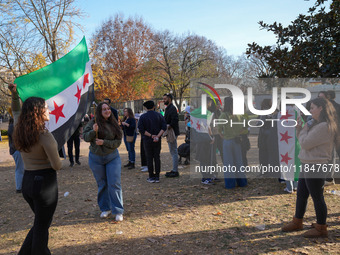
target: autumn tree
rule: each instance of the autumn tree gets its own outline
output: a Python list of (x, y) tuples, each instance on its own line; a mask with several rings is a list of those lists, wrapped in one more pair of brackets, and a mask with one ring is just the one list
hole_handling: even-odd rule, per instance
[(29, 0), (25, 1), (19, 0), (2, 0), (0, 3), (0, 72), (0, 92), (8, 96), (7, 84), (13, 82), (15, 78), (23, 74), (31, 72), (41, 68), (63, 56), (67, 52), (69, 47), (74, 41), (74, 28), (80, 26), (75, 22), (75, 18), (82, 16), (82, 12), (74, 6), (75, 0)]
[(259, 65), (269, 66), (269, 70), (265, 67), (259, 77), (266, 77), (290, 78), (305, 77), (316, 77), (327, 78), (340, 76), (340, 67), (339, 69), (340, 56), (339, 52), (340, 46), (340, 34), (339, 30), (340, 18), (340, 0), (334, 0), (330, 2), (329, 10), (326, 10), (326, 6), (327, 0), (317, 0), (313, 7), (310, 8), (307, 15), (301, 14), (285, 28), (281, 23), (266, 24), (263, 20), (259, 22), (261, 28), (274, 33), (277, 38), (276, 46), (261, 46), (256, 43), (248, 44), (248, 48), (246, 53), (251, 59), (256, 60)]
[(177, 106), (181, 106), (184, 95), (189, 89), (191, 79), (207, 78), (216, 76), (215, 55), (217, 48), (213, 42), (202, 36), (195, 35), (190, 33), (185, 35), (179, 36), (174, 35), (166, 30), (166, 31), (155, 34), (154, 39), (156, 43), (155, 47), (156, 57), (155, 57), (157, 65), (153, 68), (157, 71), (157, 76), (156, 81), (167, 89), (167, 92), (171, 92), (174, 97), (174, 104)]
[(153, 49), (152, 32), (149, 26), (144, 22), (142, 18), (129, 18), (125, 20), (123, 16), (118, 14), (105, 21), (95, 33), (91, 40), (91, 54), (93, 65), (94, 76), (96, 80), (97, 91), (96, 91), (98, 98), (109, 97), (114, 101), (124, 101), (137, 99), (141, 98), (150, 97), (153, 87), (153, 81), (150, 76), (151, 72), (147, 72), (152, 63), (152, 53), (151, 49)]
[(8, 109), (8, 108), (10, 105), (10, 97), (3, 93), (0, 93), (0, 114), (5, 114)]

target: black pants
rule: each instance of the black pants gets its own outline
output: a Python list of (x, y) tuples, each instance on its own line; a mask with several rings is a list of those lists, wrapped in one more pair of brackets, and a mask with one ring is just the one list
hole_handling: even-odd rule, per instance
[(72, 135), (67, 142), (68, 152), (69, 159), (70, 163), (74, 163), (73, 156), (73, 144), (74, 142), (75, 150), (75, 160), (76, 162), (79, 161), (80, 147), (80, 139), (79, 135)]
[(325, 178), (305, 178), (305, 174), (301, 172), (298, 182), (297, 195), (296, 208), (295, 217), (301, 219), (303, 218), (306, 210), (309, 195), (311, 195), (314, 205), (317, 220), (317, 224), (326, 224), (327, 212), (327, 207), (325, 202), (323, 193), (324, 189)]
[(270, 130), (262, 128), (260, 128), (260, 132), (258, 138), (259, 158), (259, 164), (263, 165), (264, 166), (268, 166), (269, 162), (270, 154), (271, 156), (270, 152), (274, 146), (273, 143), (273, 141), (270, 136)]
[(144, 139), (141, 138), (140, 149), (141, 153), (140, 151), (141, 159), (141, 166), (147, 166), (147, 162), (146, 155), (144, 147)]
[(28, 171), (26, 170), (24, 174), (22, 188), (22, 193), (24, 198), (31, 208), (35, 215), (33, 226), (28, 233), (24, 241), (18, 254), (21, 255), (40, 255), (51, 254), (48, 248), (48, 237), (49, 235), (48, 230), (51, 224), (54, 213), (57, 205), (58, 195), (58, 191), (56, 175), (56, 171), (52, 169), (43, 169), (45, 170)]
[(160, 173), (161, 162), (160, 161), (161, 141), (157, 142), (148, 141), (144, 141), (144, 147), (146, 155), (148, 169), (149, 175), (150, 178), (155, 177), (159, 177)]

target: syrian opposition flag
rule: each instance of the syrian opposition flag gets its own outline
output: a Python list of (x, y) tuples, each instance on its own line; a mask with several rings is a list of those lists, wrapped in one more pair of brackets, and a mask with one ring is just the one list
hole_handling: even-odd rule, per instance
[(191, 124), (190, 131), (190, 143), (191, 151), (195, 151), (194, 147), (198, 144), (200, 144), (200, 146), (210, 146), (210, 141), (211, 143), (212, 138), (209, 133), (209, 128), (211, 121), (213, 115), (208, 110), (206, 115), (201, 114), (201, 108), (197, 108), (190, 113), (190, 120)]
[[(281, 165), (286, 167), (285, 169), (290, 170), (286, 172), (284, 171), (281, 172), (281, 179), (289, 181), (297, 181), (298, 179), (300, 167), (301, 163), (298, 156), (300, 149), (300, 145), (298, 140), (296, 136), (296, 129), (293, 127), (284, 127), (281, 123), (282, 120), (296, 120), (299, 116), (298, 112), (292, 107), (288, 105), (287, 110), (284, 114), (280, 112), (278, 115), (278, 119), (281, 121), (277, 123), (278, 141), (279, 161)], [(294, 121), (290, 121), (284, 124), (287, 126), (292, 126)]]
[(50, 121), (45, 125), (54, 136), (58, 144), (59, 150), (74, 132), (78, 127), (94, 99), (94, 85), (92, 71), (87, 48), (85, 36), (80, 43), (71, 51), (63, 57), (49, 65), (36, 71), (17, 78), (15, 81), (20, 98), (23, 102), (28, 98), (34, 96), (44, 98), (47, 102), (50, 113)]
[(193, 111), (192, 111), (190, 115), (191, 127), (193, 129), (197, 132), (200, 133), (208, 133), (208, 129), (210, 125), (212, 117), (212, 113), (208, 111), (206, 115), (201, 114), (201, 108), (198, 108)]

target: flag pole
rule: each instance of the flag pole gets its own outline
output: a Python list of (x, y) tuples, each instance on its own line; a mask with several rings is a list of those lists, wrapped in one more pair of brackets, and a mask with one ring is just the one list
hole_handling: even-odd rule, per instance
[[(94, 112), (95, 123), (97, 123), (96, 120), (96, 109)], [(92, 103), (96, 108), (97, 106), (97, 105), (94, 100)], [(96, 140), (98, 137), (98, 130), (94, 132), (96, 132)]]

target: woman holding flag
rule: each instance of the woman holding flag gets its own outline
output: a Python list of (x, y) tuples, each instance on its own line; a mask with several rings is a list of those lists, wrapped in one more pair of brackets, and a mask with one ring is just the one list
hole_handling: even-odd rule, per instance
[(106, 103), (103, 102), (97, 105), (95, 117), (86, 126), (83, 133), (83, 137), (86, 142), (90, 142), (89, 165), (97, 182), (98, 188), (98, 204), (102, 213), (101, 212), (100, 218), (107, 218), (111, 213), (115, 215), (116, 221), (123, 221), (123, 202), (121, 184), (121, 161), (118, 150), (117, 148), (121, 145), (122, 135), (121, 129), (111, 111), (110, 106)]
[[(307, 238), (314, 237), (328, 237), (326, 221), (327, 217), (327, 208), (323, 194), (324, 190), (325, 178), (329, 169), (329, 162), (332, 157), (333, 148), (338, 136), (337, 116), (334, 107), (330, 102), (323, 98), (316, 98), (311, 101), (310, 113), (312, 114), (313, 121), (308, 123), (302, 128), (301, 120), (297, 127), (297, 134), (301, 147), (299, 155), (302, 165), (298, 183), (295, 215), (293, 221), (282, 227), (282, 231), (287, 232), (295, 231), (303, 229), (303, 218), (306, 210), (309, 194), (312, 197), (316, 214), (317, 222), (312, 224), (312, 228), (302, 235)], [(322, 167), (321, 171), (318, 170), (321, 165)]]
[(57, 205), (58, 195), (58, 189), (56, 175), (56, 170), (60, 169), (62, 165), (58, 153), (57, 143), (52, 134), (45, 128), (45, 121), (49, 121), (49, 111), (46, 103), (43, 98), (35, 97), (30, 97), (25, 100), (20, 113), (20, 107), (19, 96), (17, 92), (15, 84), (10, 84), (9, 88), (12, 94), (12, 108), (15, 124), (15, 128), (13, 136), (15, 147), (21, 154), (24, 164), (25, 169), (22, 186), (22, 192), (23, 196), (35, 214), (34, 225), (28, 233), (24, 242), (18, 254), (51, 254), (48, 248), (48, 231)]

